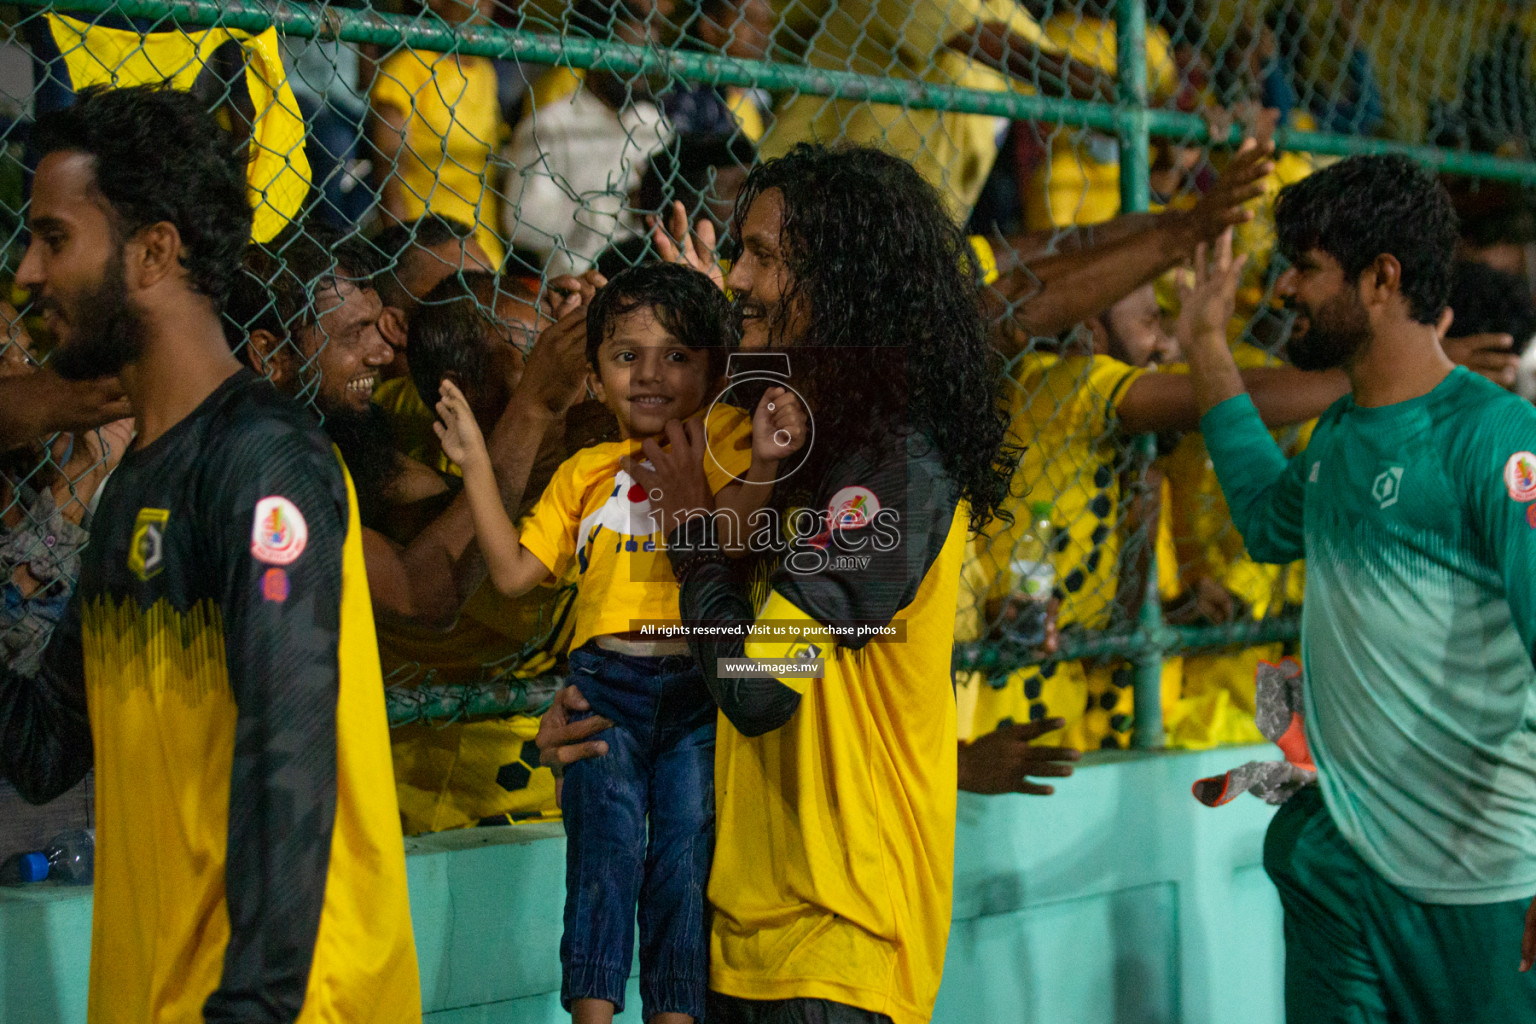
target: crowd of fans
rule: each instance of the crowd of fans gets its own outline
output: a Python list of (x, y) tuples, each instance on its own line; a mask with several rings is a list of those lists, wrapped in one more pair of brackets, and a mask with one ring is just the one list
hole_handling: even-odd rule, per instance
[[(1270, 617), (1300, 604), (1305, 565), (1260, 565), (1244, 553), (1199, 431), (1200, 411), (1174, 326), (1181, 269), (1229, 230), (1249, 260), (1228, 339), (1259, 413), (1287, 453), (1303, 449), (1316, 418), (1349, 389), (1343, 373), (1308, 373), (1286, 363), (1288, 316), (1271, 297), (1281, 271), (1267, 200), (1325, 162), (1158, 140), (1151, 158), (1152, 213), (1121, 215), (1117, 142), (1106, 135), (996, 118), (670, 81), (663, 76), (506, 65), (483, 57), (314, 43), (285, 50), (315, 185), (300, 220), (247, 249), (223, 310), (227, 344), (243, 363), (319, 414), (355, 485), (364, 560), (385, 681), (396, 688), (560, 677), (584, 630), (580, 580), (587, 558), (567, 551), (555, 573), (508, 577), (487, 551), (467, 458), (513, 520), (535, 511), (563, 463), (599, 445), (642, 435), (606, 397), (584, 314), (610, 279), (659, 262), (761, 266), (739, 198), (752, 170), (806, 142), (872, 144), (909, 161), (968, 232), (991, 345), (1007, 359), (1006, 424), (1017, 470), (997, 518), (966, 538), (954, 626), (957, 643), (1013, 644), (1008, 608), (1022, 586), (1015, 552), (1046, 521), (1053, 592), (1050, 636), (1025, 669), (957, 674), (959, 788), (985, 793), (1051, 791), (1030, 778), (1065, 776), (1081, 750), (1128, 746), (1134, 727), (1129, 669), (1122, 660), (1053, 658), (1058, 642), (1133, 623), (1156, 551), (1156, 590), (1172, 623), (1209, 626)], [(580, 0), (562, 14), (568, 32), (644, 46), (675, 45), (746, 60), (801, 58), (809, 65), (979, 88), (1031, 87), (1081, 99), (1113, 96), (1114, 4), (857, 0), (833, 5), (793, 47), (768, 0)], [(111, 382), (66, 380), (39, 366), (45, 325), (1, 304), (9, 342), (0, 346), (0, 654), (17, 673), (33, 673), (77, 576), (99, 489), (133, 437), (121, 392)], [(1362, 35), (1362, 3), (1339, 2), (1320, 23), (1282, 4), (1240, 19), (1220, 50), (1199, 45), (1200, 3), (1154, 3), (1146, 53), (1153, 101), (1267, 136), (1279, 127), (1370, 135), (1384, 130), (1382, 87)], [(538, 716), (396, 728), (391, 739), (401, 824), (407, 834), (559, 816), (557, 780), (538, 748)], [(1465, 216), (1448, 311), (1437, 328), (1448, 356), (1528, 398), (1536, 398), (1527, 205), (1517, 191), (1456, 191)], [(1165, 723), (1172, 746), (1255, 742), (1254, 671), (1286, 648), (1267, 644), (1169, 658), (1163, 673)], [(1433, 113), (1435, 137), (1503, 154), (1526, 154), (1536, 128), (1529, 39), (1511, 27), (1471, 66), (1462, 103)], [(497, 18), (491, 0), (425, 0), (428, 13), (454, 26)], [(798, 296), (775, 295), (756, 320), (782, 315)], [(852, 245), (848, 265), (820, 268), (828, 280), (860, 272)], [(1156, 434), (1156, 456), (1145, 460), (1134, 438)]]
[[(1252, 255), (1233, 343), (1277, 438), (1295, 450), (1342, 385), (1284, 369), (1284, 319), (1263, 296), (1276, 271), (1263, 201), (1320, 162), (1283, 153), (1263, 178), (1216, 150), (1159, 141), (1151, 165), (1154, 214), (1121, 216), (1114, 139), (1041, 125), (726, 87), (678, 85), (657, 77), (506, 65), (483, 58), (400, 48), (386, 58), (351, 44), (291, 41), (283, 53), (309, 132), (306, 145), (316, 184), (302, 222), (252, 250), (229, 306), (230, 340), (251, 366), (321, 412), (357, 483), (386, 675), (394, 685), (453, 684), (553, 673), (569, 640), (569, 585), (507, 599), (478, 575), (457, 468), (433, 435), (438, 379), (453, 379), (490, 437), (555, 304), (581, 273), (596, 282), (658, 255), (650, 226), (677, 204), (725, 238), (748, 169), (800, 141), (872, 142), (908, 158), (973, 230), (998, 347), (1013, 361), (1010, 415), (1024, 452), (1012, 526), (975, 539), (958, 616), (959, 640), (1001, 642), (1015, 548), (1049, 502), (1057, 628), (1067, 637), (1131, 622), (1153, 549), (1166, 613), (1175, 624), (1218, 624), (1271, 616), (1299, 603), (1304, 569), (1256, 565), (1244, 555), (1205, 455), (1171, 324), (1173, 267), (1228, 225)], [(1382, 127), (1381, 100), (1356, 3), (1337, 5), (1321, 23), (1284, 4), (1238, 18), (1222, 48), (1200, 47), (1199, 4), (1163, 3), (1151, 10), (1147, 53), (1152, 100), (1229, 125), (1234, 116), (1276, 125), (1370, 134)], [(882, 18), (879, 4), (837, 6), (801, 42), (811, 65), (1001, 89), (1009, 75), (1075, 96), (1105, 95), (1115, 66), (1112, 6), (1089, 0), (1065, 5), (918, 5), (913, 24)], [(49, 459), (34, 444), (7, 452), (5, 545), (17, 567), (6, 591), (4, 642), (23, 662), (35, 656), (62, 604), (94, 490), (119, 456), (127, 422), (54, 438)], [(532, 756), (535, 717), (397, 729), (396, 764), (407, 832), (556, 814), (553, 781)], [(1019, 671), (959, 676), (962, 737), (974, 740), (1030, 722), (1030, 735), (1077, 749), (1127, 745), (1132, 731), (1129, 666), (1112, 660), (1049, 660)], [(1536, 362), (1522, 358), (1533, 323), (1521, 237), (1504, 228), (1519, 195), (1471, 193), (1446, 345), (1453, 357), (1509, 385), (1536, 392)], [(568, 31), (643, 45), (676, 45), (747, 59), (786, 59), (790, 31), (765, 1), (584, 0), (563, 14)], [(1175, 746), (1253, 741), (1253, 669), (1284, 652), (1270, 645), (1170, 658), (1164, 672), (1166, 729)], [(1512, 27), (1472, 69), (1459, 123), (1477, 125), (1474, 143), (1507, 152), (1524, 144), (1518, 89), (1501, 104), (1479, 101), (1475, 82), (1524, 66), (1525, 39)], [(18, 439), (100, 419), (93, 407), (121, 409), (111, 391), (50, 380), (16, 417)], [(562, 457), (616, 435), (612, 415), (590, 398), (552, 424), (527, 489), (529, 506)], [(488, 21), (502, 13), (492, 3), (431, 0), (427, 13), (455, 26)], [(21, 373), (33, 351), (26, 323), (8, 306), (10, 373)], [(1154, 465), (1137, 460), (1130, 439), (1148, 432), (1160, 437)], [(334, 281), (335, 306), (317, 312), (315, 290)]]

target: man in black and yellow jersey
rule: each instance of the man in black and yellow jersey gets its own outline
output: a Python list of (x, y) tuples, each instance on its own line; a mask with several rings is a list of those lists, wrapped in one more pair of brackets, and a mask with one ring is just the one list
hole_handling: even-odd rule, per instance
[(32, 239), (17, 276), (39, 305), (56, 346), (52, 363), (66, 378), (121, 374), (136, 421), (137, 439), (105, 487), (76, 590), (35, 678), (0, 667), (0, 765), (28, 800), (47, 801), (96, 767), (97, 848), (89, 1013), (92, 1024), (201, 1021), (411, 1022), (420, 1020), (419, 982), (394, 794), (377, 781), (390, 775), (388, 736), (355, 501), (346, 471), (311, 415), (237, 362), (219, 321), (253, 218), (235, 148), (192, 96), (165, 88), (84, 91), (74, 107), (39, 119), (32, 137), (41, 154), (28, 216)]
[[(937, 194), (905, 161), (871, 149), (828, 150), (805, 145), (754, 170), (739, 201), (732, 235), (743, 243), (728, 280), (743, 322), (744, 349), (782, 349), (815, 424), (806, 461), (776, 486), (770, 508), (788, 516), (789, 534), (768, 531), (754, 588), (719, 553), (720, 514), (684, 514), (713, 507), (703, 473), (704, 439), (672, 423), (670, 452), (645, 448), (655, 470), (633, 467), (663, 507), (684, 620), (772, 623), (808, 636), (690, 637), (690, 646), (722, 711), (716, 755), (717, 837), (708, 894), (712, 915), (709, 1018), (712, 1022), (813, 1021), (917, 1024), (930, 1018), (942, 971), (951, 910), (956, 803), (956, 734), (950, 663), (959, 572), (968, 528), (987, 519), (1006, 494), (1011, 467), (1001, 412), (988, 416), (1001, 383), (980, 313), (969, 247)], [(723, 676), (717, 658), (743, 655), (760, 658), (805, 657), (822, 662), (823, 678)], [(565, 690), (540, 738), (553, 760), (593, 753), (600, 737), (557, 750), (584, 733), (560, 724), (578, 696)], [(690, 239), (687, 258), (703, 270), (710, 261)], [(857, 623), (895, 634), (841, 632)]]

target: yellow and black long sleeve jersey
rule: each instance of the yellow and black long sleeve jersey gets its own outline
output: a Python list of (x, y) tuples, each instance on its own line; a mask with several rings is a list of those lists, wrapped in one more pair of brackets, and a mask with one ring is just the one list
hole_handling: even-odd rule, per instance
[(249, 371), (240, 371), (162, 437), (127, 453), (105, 488), (76, 590), (36, 678), (0, 671), (0, 764), (27, 799), (47, 801), (96, 768), (97, 854), (89, 1010), (91, 1022), (419, 1022), (420, 996), (374, 626), (365, 575), (355, 495), (339, 458), (309, 413)]
[[(941, 977), (950, 919), (956, 808), (956, 713), (951, 677), (954, 619), (969, 514), (933, 445), (924, 436), (892, 432), (874, 453), (847, 453), (834, 460), (814, 488), (813, 515), (791, 515), (800, 526), (769, 578), (767, 598), (756, 603), (732, 566), (717, 556), (716, 521), (696, 516), (668, 541), (674, 566), (682, 570), (680, 605), (684, 621), (732, 622), (785, 631), (751, 639), (690, 637), (690, 647), (722, 712), (716, 744), (716, 844), (708, 890), (712, 907), (710, 988), (743, 999), (822, 998), (887, 1015), (897, 1024), (929, 1021)], [(812, 658), (822, 661), (823, 678), (738, 678), (718, 672), (718, 657)], [(874, 635), (843, 632), (859, 625), (880, 627)]]

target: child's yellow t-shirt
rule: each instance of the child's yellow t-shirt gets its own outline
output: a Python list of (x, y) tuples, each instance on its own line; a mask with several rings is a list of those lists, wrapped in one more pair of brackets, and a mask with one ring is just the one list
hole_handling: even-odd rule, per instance
[[(562, 463), (533, 510), (520, 525), (521, 543), (559, 579), (574, 560), (578, 569), (574, 632), (569, 649), (576, 650), (593, 637), (630, 631), (634, 620), (679, 622), (679, 590), (663, 547), (664, 537), (652, 519), (649, 496), (619, 464), (622, 457), (640, 458), (640, 440), (604, 443), (581, 451)], [(721, 404), (711, 409), (705, 426), (709, 445), (703, 465), (712, 493), (717, 493), (751, 467), (751, 416), (739, 409)]]

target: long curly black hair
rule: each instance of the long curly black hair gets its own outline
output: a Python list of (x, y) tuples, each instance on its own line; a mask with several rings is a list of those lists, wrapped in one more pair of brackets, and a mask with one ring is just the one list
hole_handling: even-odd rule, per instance
[(981, 308), (975, 260), (969, 244), (935, 190), (904, 160), (875, 148), (799, 145), (786, 155), (755, 167), (736, 202), (733, 237), (741, 238), (744, 215), (758, 197), (773, 189), (782, 194), (784, 211), (780, 244), (793, 279), (784, 305), (808, 310), (808, 329), (794, 340), (794, 381), (812, 407), (817, 439), (801, 480), (815, 481), (828, 461), (851, 451), (873, 451), (879, 440), (907, 427), (930, 440), (961, 497), (969, 503), (973, 530), (998, 515), (1019, 453), (1005, 443), (1008, 427), (1002, 396), (1002, 360), (989, 342)]

